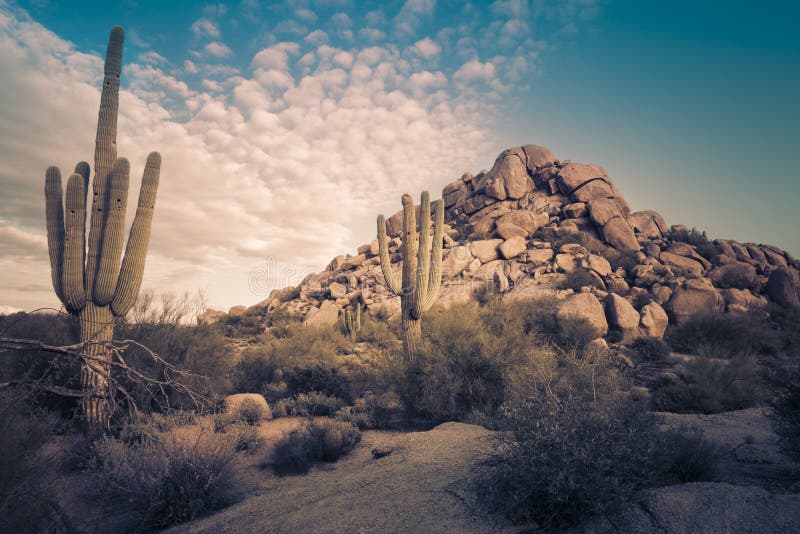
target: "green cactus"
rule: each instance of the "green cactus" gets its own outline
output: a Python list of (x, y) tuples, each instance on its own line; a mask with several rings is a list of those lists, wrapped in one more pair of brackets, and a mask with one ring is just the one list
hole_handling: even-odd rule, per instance
[(401, 284), (391, 269), (386, 232), (386, 223), (383, 214), (377, 217), (377, 231), (379, 244), (381, 268), (387, 285), (392, 293), (401, 297), (401, 325), (403, 336), (404, 350), (408, 363), (414, 364), (421, 342), (421, 316), (435, 303), (441, 283), (441, 268), (443, 251), (444, 207), (442, 199), (435, 201), (433, 228), (433, 241), (431, 241), (431, 214), (429, 193), (425, 190), (421, 196), (420, 219), (420, 230), (418, 239), (413, 201), (410, 195), (403, 195), (402, 200), (404, 215), (401, 252), (403, 260)]
[(362, 324), (361, 320), (362, 308), (360, 303), (356, 302), (353, 306), (353, 310), (349, 306), (341, 310), (340, 309), (339, 318), (340, 327), (344, 334), (348, 334), (352, 342), (356, 341), (357, 336), (361, 329)]
[(129, 178), (129, 162), (124, 158), (117, 158), (116, 141), (121, 63), (124, 37), (124, 30), (117, 25), (111, 30), (107, 49), (95, 147), (95, 166), (88, 243), (86, 235), (86, 215), (90, 168), (86, 162), (79, 163), (67, 182), (66, 195), (62, 202), (61, 174), (57, 167), (50, 167), (46, 172), (45, 189), (47, 233), (53, 288), (66, 310), (79, 318), (81, 343), (87, 343), (87, 354), (102, 361), (84, 365), (81, 376), (83, 389), (88, 394), (82, 401), (83, 414), (88, 427), (97, 431), (107, 425), (109, 413), (108, 385), (104, 377), (110, 367), (101, 362), (110, 358), (107, 347), (97, 343), (113, 339), (114, 317), (124, 317), (134, 304), (141, 285), (160, 171), (161, 157), (156, 151), (148, 156), (142, 180), (138, 206), (123, 258), (124, 228)]

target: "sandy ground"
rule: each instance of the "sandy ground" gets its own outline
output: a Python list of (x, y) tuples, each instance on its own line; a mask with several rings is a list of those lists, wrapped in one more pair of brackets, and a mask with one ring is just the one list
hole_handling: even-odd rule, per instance
[[(227, 533), (262, 532), (513, 532), (520, 530), (502, 526), (497, 520), (480, 512), (470, 491), (471, 465), (491, 448), (491, 432), (477, 426), (455, 423), (446, 423), (426, 432), (403, 433), (374, 431), (365, 432), (360, 444), (350, 455), (336, 463), (315, 468), (307, 475), (279, 478), (265, 471), (260, 472), (263, 480), (255, 494), (244, 501), (212, 516), (175, 528), (174, 532), (223, 532)], [(376, 459), (373, 450), (386, 455)], [(267, 428), (278, 422), (262, 425)]]

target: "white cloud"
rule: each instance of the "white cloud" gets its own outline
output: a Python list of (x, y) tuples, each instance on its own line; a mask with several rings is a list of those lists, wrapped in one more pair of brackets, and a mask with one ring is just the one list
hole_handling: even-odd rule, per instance
[(149, 63), (157, 65), (163, 65), (167, 63), (166, 58), (156, 52), (151, 50), (143, 53), (139, 54), (138, 59), (141, 62), (145, 63)]
[(428, 58), (436, 55), (440, 53), (441, 48), (438, 44), (428, 37), (427, 37), (416, 42), (412, 48), (413, 51), (424, 58)]
[(317, 16), (314, 12), (309, 9), (305, 8), (295, 10), (295, 15), (302, 20), (306, 22), (312, 23), (317, 21)]
[(195, 37), (200, 38), (208, 37), (213, 38), (220, 38), (220, 32), (218, 26), (213, 22), (206, 18), (200, 18), (191, 25), (191, 30), (195, 36)]
[(488, 82), (492, 81), (495, 77), (496, 70), (495, 66), (492, 62), (488, 62), (483, 63), (478, 60), (470, 60), (462, 65), (454, 74), (454, 78), (459, 81), (467, 82), (480, 81)]
[(187, 73), (191, 74), (195, 74), (199, 72), (199, 70), (196, 64), (192, 61), (188, 59), (184, 61), (184, 69)]
[[(123, 72), (125, 90), (121, 94), (118, 143), (120, 155), (130, 158), (132, 170), (130, 198), (135, 198), (146, 154), (153, 149), (162, 152), (163, 165), (144, 286), (208, 292), (212, 307), (255, 303), (264, 296), (249, 289), (250, 274), (274, 260), (277, 271), (269, 285), (283, 286), (294, 281), (309, 268), (322, 269), (332, 257), (373, 239), (376, 213), (392, 214), (400, 208), (399, 195), (427, 188), (435, 193), (456, 176), (491, 159), (495, 150), (486, 129), (491, 114), (481, 102), (465, 97), (445, 98), (437, 93), (447, 82), (446, 73), (412, 66), (395, 47), (346, 50), (322, 45), (312, 53), (295, 43), (278, 43), (255, 54), (252, 74), (231, 72), (209, 80), (205, 71), (211, 66), (186, 61), (184, 70), (204, 74), (203, 87), (193, 87), (153, 65), (129, 63)], [(42, 184), (45, 167), (57, 163), (66, 175), (78, 159), (92, 159), (103, 60), (77, 51), (72, 45), (36, 24), (0, 6), (0, 125), (0, 190), (14, 192), (14, 202), (0, 204), (0, 244), (0, 272), (6, 273), (0, 286), (0, 303), (27, 308), (44, 304), (54, 305), (44, 239)], [(289, 65), (296, 59), (307, 72), (293, 77)], [(27, 280), (36, 280), (36, 287), (23, 291)], [(172, 99), (183, 104), (180, 108), (164, 104)]]
[(216, 41), (209, 43), (205, 45), (204, 50), (205, 53), (216, 58), (223, 58), (228, 57), (232, 55), (232, 50), (228, 46), (223, 43)]
[(318, 45), (323, 43), (327, 43), (329, 39), (328, 35), (325, 31), (317, 29), (308, 34), (304, 39), (306, 41), (313, 45)]

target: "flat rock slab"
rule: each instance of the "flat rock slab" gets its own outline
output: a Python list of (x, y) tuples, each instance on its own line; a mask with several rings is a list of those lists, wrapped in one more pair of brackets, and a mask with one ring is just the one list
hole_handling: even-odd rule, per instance
[[(427, 432), (399, 433), (372, 431), (364, 433), (361, 444), (352, 453), (335, 464), (314, 468), (308, 475), (278, 478), (265, 471), (263, 484), (259, 494), (209, 517), (178, 527), (173, 531), (194, 533), (299, 532), (517, 532), (520, 528), (511, 528), (477, 511), (470, 485), (470, 474), (473, 463), (491, 449), (490, 432), (482, 427), (457, 423), (445, 423)], [(391, 451), (388, 455), (375, 459), (372, 450)]]

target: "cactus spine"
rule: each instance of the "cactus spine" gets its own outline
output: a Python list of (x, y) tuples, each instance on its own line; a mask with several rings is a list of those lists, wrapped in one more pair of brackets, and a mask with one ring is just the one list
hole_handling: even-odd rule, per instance
[(343, 332), (349, 335), (351, 341), (355, 342), (358, 334), (361, 329), (361, 315), (362, 311), (360, 303), (356, 302), (351, 310), (349, 306), (340, 311), (339, 319), (341, 328)]
[(83, 414), (88, 428), (96, 431), (107, 425), (109, 414), (108, 385), (104, 377), (110, 369), (102, 361), (111, 358), (107, 348), (100, 343), (113, 339), (114, 317), (125, 316), (134, 303), (141, 284), (160, 172), (161, 156), (155, 151), (148, 156), (143, 176), (137, 210), (123, 259), (124, 227), (130, 168), (126, 158), (117, 158), (116, 141), (120, 78), (124, 31), (118, 26), (111, 29), (106, 55), (95, 148), (95, 169), (88, 240), (86, 234), (87, 197), (90, 169), (88, 163), (80, 162), (67, 182), (66, 195), (62, 202), (61, 174), (57, 166), (47, 169), (45, 185), (47, 233), (53, 288), (66, 310), (79, 318), (80, 342), (87, 343), (86, 352), (101, 361), (84, 365), (81, 374), (82, 386), (87, 396), (82, 399)]
[(421, 329), (421, 316), (431, 307), (436, 300), (441, 283), (441, 273), (444, 221), (444, 208), (442, 199), (435, 201), (433, 228), (433, 239), (431, 242), (431, 216), (429, 192), (424, 191), (421, 196), (420, 219), (420, 232), (418, 238), (413, 201), (410, 195), (403, 195), (402, 200), (404, 215), (401, 252), (403, 261), (401, 284), (397, 279), (396, 274), (392, 271), (388, 249), (385, 218), (380, 214), (377, 219), (377, 229), (381, 268), (387, 285), (391, 292), (401, 297), (401, 325), (403, 336), (404, 351), (408, 363), (414, 364), (422, 340)]

